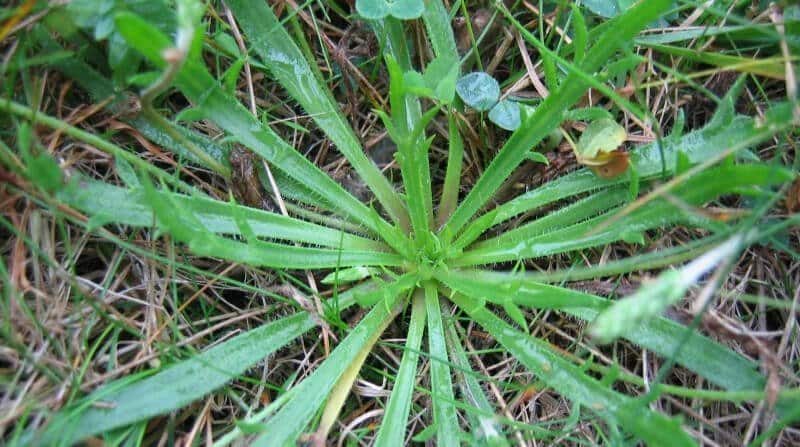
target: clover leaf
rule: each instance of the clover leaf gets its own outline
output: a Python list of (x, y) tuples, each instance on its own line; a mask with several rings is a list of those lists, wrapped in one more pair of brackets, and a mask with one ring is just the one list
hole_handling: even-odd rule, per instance
[(356, 0), (356, 8), (359, 14), (366, 19), (377, 20), (390, 16), (403, 20), (408, 20), (415, 19), (421, 16), (424, 10), (424, 4), (423, 0)]
[(513, 131), (519, 127), (521, 123), (520, 112), (520, 108), (518, 103), (506, 99), (496, 104), (490, 111), (488, 115), (489, 119), (498, 126), (506, 130)]
[(499, 84), (495, 79), (485, 72), (474, 72), (466, 75), (459, 79), (456, 85), (456, 91), (465, 104), (479, 111), (486, 111), (492, 108), (498, 102), (500, 95), (500, 89)]
[(498, 126), (506, 130), (513, 131), (521, 125), (520, 107), (518, 103), (510, 100), (500, 101), (500, 85), (492, 76), (484, 72), (474, 72), (461, 77), (456, 84), (456, 91), (465, 104), (479, 111), (489, 111), (488, 118)]

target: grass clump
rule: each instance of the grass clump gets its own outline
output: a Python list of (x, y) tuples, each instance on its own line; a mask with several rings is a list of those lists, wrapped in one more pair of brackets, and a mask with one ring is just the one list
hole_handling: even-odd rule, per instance
[(709, 445), (798, 441), (797, 308), (798, 298), (796, 130), (800, 115), (796, 92), (797, 8), (652, 0), (609, 7), (601, 2), (387, 2), (288, 2), (104, 1), (51, 6), (32, 2), (4, 9), (4, 96), (0, 101), (3, 210), (3, 333), (7, 363), (2, 434), (10, 445), (69, 445), (99, 438), (108, 445), (175, 444), (327, 445), (434, 443), (438, 445), (583, 444)]

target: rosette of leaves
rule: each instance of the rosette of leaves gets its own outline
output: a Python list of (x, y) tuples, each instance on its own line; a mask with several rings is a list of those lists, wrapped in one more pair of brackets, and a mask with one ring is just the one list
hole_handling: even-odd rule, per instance
[[(603, 180), (584, 169), (563, 176), (486, 211), (485, 207), (513, 171), (529, 156), (530, 149), (556, 129), (567, 112), (587, 92), (586, 73), (595, 73), (623, 43), (670, 8), (670, 0), (641, 1), (619, 16), (614, 27), (601, 28), (581, 64), (581, 72), (573, 71), (514, 131), (468, 193), (459, 201), (464, 154), (462, 140), (451, 113), (447, 137), (448, 165), (442, 185), (434, 185), (429, 164), (428, 123), (446, 110), (455, 88), (469, 106), (490, 110), (498, 106), (495, 90), (480, 73), (452, 85), (458, 74), (441, 61), (458, 61), (448, 13), (440, 1), (427, 2), (422, 17), (437, 57), (421, 75), (413, 69), (403, 30), (386, 35), (390, 111), (377, 111), (398, 149), (402, 185), (393, 185), (367, 155), (318, 72), (266, 2), (227, 0), (261, 68), (300, 105), (374, 193), (376, 202), (370, 206), (355, 198), (268, 125), (253, 115), (211, 72), (199, 54), (189, 55), (171, 81), (176, 89), (226, 135), (272, 167), (293, 212), (286, 216), (215, 198), (115, 144), (12, 101), (0, 101), (1, 111), (59, 129), (71, 138), (88, 141), (115, 156), (124, 186), (76, 172), (57, 189), (47, 180), (48, 198), (62, 207), (72, 207), (90, 217), (90, 227), (124, 226), (169, 236), (186, 256), (205, 256), (277, 271), (305, 270), (323, 275), (335, 287), (321, 314), (299, 306), (289, 315), (268, 314), (264, 325), (221, 341), (198, 353), (173, 352), (150, 370), (111, 382), (83, 397), (77, 391), (47, 423), (31, 428), (21, 439), (35, 445), (73, 444), (99, 434), (109, 440), (142, 439), (149, 421), (187, 406), (246, 375), (253, 365), (338, 316), (344, 309), (363, 306), (363, 319), (342, 330), (333, 350), (305, 376), (275, 389), (276, 397), (262, 408), (257, 398), (246, 418), (214, 431), (218, 446), (246, 437), (249, 446), (296, 445), (302, 438), (325, 442), (358, 375), (375, 373), (364, 366), (391, 322), (405, 330), (402, 353), (389, 368), (389, 396), (375, 403), (383, 410), (381, 421), (369, 435), (376, 446), (396, 445), (409, 436), (409, 417), (419, 391), (429, 396), (432, 408), (421, 417), (427, 427), (414, 434), (418, 442), (434, 436), (438, 445), (508, 445), (507, 436), (514, 430), (547, 442), (559, 442), (562, 434), (546, 425), (523, 424), (503, 416), (485, 393), (485, 376), (475, 372), (467, 351), (461, 318), (481, 327), (503, 352), (516, 359), (542, 389), (547, 388), (573, 402), (574, 418), (585, 419), (612, 441), (681, 446), (695, 442), (680, 420), (652, 409), (649, 401), (621, 391), (626, 377), (611, 374), (599, 380), (590, 359), (565, 351), (534, 335), (531, 309), (559, 312), (588, 323), (613, 304), (609, 299), (570, 288), (570, 281), (661, 267), (705, 253), (739, 230), (735, 222), (725, 225), (688, 210), (734, 192), (764, 197), (772, 187), (794, 179), (792, 171), (757, 161), (727, 163), (698, 172), (671, 190), (669, 199), (658, 197), (628, 213), (624, 220), (604, 226), (631, 199), (622, 179)], [(757, 364), (686, 326), (661, 316), (659, 306), (645, 308), (637, 298), (630, 313), (616, 304), (611, 314), (623, 320), (600, 334), (608, 338), (621, 337), (682, 366), (722, 390), (763, 391), (766, 381)], [(682, 135), (679, 129), (660, 143), (637, 148), (630, 156), (647, 193), (655, 182), (716, 157), (733, 144), (746, 149), (791, 127), (791, 105), (779, 102), (766, 111), (769, 127), (734, 113), (733, 104), (741, 82), (723, 101), (710, 126)], [(518, 267), (533, 259), (588, 250), (676, 224), (705, 229), (711, 235), (684, 247), (638, 255), (591, 268), (527, 274)], [(158, 69), (170, 69), (162, 55), (175, 45), (170, 36), (136, 14), (118, 13), (114, 25), (127, 44)], [(89, 67), (72, 75), (89, 92), (98, 85), (86, 82)], [(684, 290), (697, 276), (667, 277)], [(440, 100), (436, 106), (423, 112), (419, 95)], [(11, 163), (12, 168), (37, 183), (35, 171)], [(571, 201), (554, 212), (540, 214), (564, 199)], [(494, 230), (520, 216), (538, 216)], [(164, 139), (163, 146), (176, 151), (180, 143)], [(440, 88), (432, 79), (441, 75), (448, 83)], [(495, 266), (511, 264), (517, 268), (496, 271)], [(196, 141), (215, 144), (199, 134)]]

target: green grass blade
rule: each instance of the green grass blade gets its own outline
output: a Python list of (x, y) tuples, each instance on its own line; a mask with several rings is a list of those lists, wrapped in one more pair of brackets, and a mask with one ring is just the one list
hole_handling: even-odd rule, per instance
[[(385, 251), (383, 244), (361, 237), (274, 213), (200, 196), (190, 196), (159, 190), (157, 195), (176, 202), (180, 208), (191, 213), (208, 232), (224, 235), (241, 235), (242, 231), (233, 216), (239, 215), (246, 219), (255, 236), (317, 245), (348, 250)], [(153, 210), (140, 189), (128, 189), (82, 177), (79, 182), (74, 182), (57, 193), (57, 199), (89, 215), (95, 224), (116, 223), (140, 227), (150, 227), (153, 223)], [(108, 204), (114, 204), (114, 208), (110, 210)]]
[[(695, 446), (691, 438), (682, 430), (678, 422), (648, 409), (645, 404), (613, 391), (608, 387), (597, 380), (587, 375), (575, 365), (566, 360), (547, 343), (513, 328), (482, 306), (476, 306), (466, 297), (456, 294), (451, 299), (465, 311), (534, 374), (539, 379), (567, 398), (626, 428), (649, 445)], [(666, 438), (669, 442), (664, 444)]]
[(500, 418), (496, 416), (490, 417), (485, 414), (493, 414), (495, 411), (485, 394), (470, 364), (458, 333), (452, 319), (445, 322), (447, 332), (446, 337), (450, 360), (456, 368), (455, 372), (463, 398), (466, 404), (482, 411), (481, 413), (465, 411), (472, 427), (472, 434), (480, 445), (495, 447), (504, 447), (510, 445), (502, 433), (500, 428), (496, 421)]
[(525, 275), (532, 280), (549, 284), (600, 278), (613, 276), (630, 272), (651, 270), (665, 267), (688, 261), (695, 258), (724, 239), (728, 232), (720, 231), (719, 233), (686, 243), (680, 246), (665, 248), (657, 248), (649, 252), (635, 255), (601, 264), (574, 266), (568, 268), (545, 272), (529, 272)]
[(417, 375), (417, 366), (426, 317), (424, 293), (423, 289), (418, 289), (414, 295), (408, 331), (406, 337), (406, 345), (392, 390), (384, 413), (382, 422), (374, 443), (375, 446), (385, 446), (390, 447), (396, 445), (406, 437), (406, 429), (414, 392), (414, 385)]
[(592, 323), (590, 330), (591, 336), (600, 343), (608, 343), (646, 321), (662, 314), (666, 309), (680, 301), (684, 296), (689, 288), (694, 285), (708, 272), (726, 259), (730, 259), (737, 255), (743, 246), (749, 242), (746, 236), (740, 233), (677, 270), (668, 270), (660, 274), (658, 278), (632, 295), (617, 301), (612, 305), (602, 311)]
[[(233, 97), (224, 91), (217, 82), (197, 60), (187, 60), (176, 78), (176, 84), (187, 97), (214, 122), (232, 135), (239, 141), (282, 171), (324, 198), (330, 203), (338, 205), (340, 211), (384, 238), (395, 247), (401, 246), (405, 238), (379, 217), (375, 211), (368, 208), (282, 139), (273, 131), (254, 117)], [(133, 14), (124, 13), (117, 16), (117, 25), (127, 42), (159, 67), (163, 66), (162, 52), (171, 46), (170, 41), (156, 29)]]
[(704, 64), (712, 65), (717, 67), (722, 70), (729, 70), (744, 73), (749, 73), (774, 79), (783, 80), (786, 75), (784, 58), (757, 58), (745, 57), (722, 54), (717, 52), (699, 51), (692, 49), (678, 47), (666, 45), (652, 44), (643, 45), (659, 52), (683, 58)]
[(125, 160), (143, 172), (148, 174), (159, 180), (188, 192), (194, 192), (195, 188), (176, 178), (171, 174), (143, 160), (136, 155), (110, 142), (99, 136), (70, 125), (70, 124), (24, 105), (5, 99), (0, 99), (0, 112), (18, 116), (24, 119), (33, 121), (37, 124), (46, 126), (54, 130), (60, 131), (74, 139), (85, 142), (106, 153)]
[(347, 368), (365, 348), (374, 344), (388, 325), (401, 309), (405, 301), (397, 298), (410, 285), (403, 282), (396, 282), (389, 286), (385, 286), (378, 292), (385, 300), (375, 305), (356, 327), (352, 329), (326, 360), (306, 379), (289, 391), (293, 396), (280, 410), (261, 427), (262, 435), (253, 441), (252, 446), (274, 446), (295, 445), (297, 439), (322, 405), (336, 383)]
[[(455, 235), (486, 203), (511, 173), (527, 156), (528, 151), (550, 133), (561, 121), (564, 112), (581, 97), (588, 87), (580, 75), (572, 72), (557, 91), (552, 92), (530, 117), (526, 117), (526, 123), (512, 135), (491, 163), (445, 226), (447, 233)], [(587, 54), (582, 67), (585, 72), (594, 72), (607, 61), (612, 54), (649, 23), (656, 19), (671, 6), (670, 0), (652, 0), (638, 3), (617, 19), (613, 29), (603, 34), (595, 45)]]
[(426, 26), (429, 39), (433, 48), (435, 56), (440, 57), (445, 57), (457, 64), (459, 59), (452, 27), (450, 21), (450, 15), (441, 0), (425, 0), (425, 9), (422, 17)]
[(449, 365), (442, 315), (439, 300), (438, 291), (434, 283), (428, 282), (425, 286), (425, 301), (428, 319), (428, 337), (430, 358), (431, 392), (433, 404), (433, 421), (437, 430), (436, 444), (444, 446), (454, 446), (459, 445), (459, 428), (458, 419), (454, 402), (452, 379)]
[(463, 141), (457, 126), (454, 114), (450, 114), (448, 124), (449, 144), (448, 151), (447, 166), (437, 218), (437, 225), (441, 227), (450, 217), (457, 206), (461, 179), (463, 156), (464, 152)]
[[(680, 364), (706, 378), (709, 382), (728, 390), (756, 390), (763, 389), (765, 381), (754, 362), (698, 333), (694, 333), (682, 344), (688, 328), (669, 319), (658, 317), (645, 323), (623, 335), (629, 341), (665, 357), (673, 358)], [(566, 288), (543, 284), (528, 278), (532, 275), (472, 270), (452, 273), (448, 280), (450, 285), (474, 298), (498, 303), (511, 297), (516, 305), (536, 308), (543, 299), (558, 300), (567, 303), (580, 303), (573, 306), (563, 306), (563, 311), (586, 321), (592, 321), (600, 311), (611, 305), (614, 301)], [(512, 291), (507, 291), (509, 284), (513, 284)], [(467, 284), (460, 288), (454, 287), (461, 284)], [(476, 284), (481, 284), (481, 289), (476, 288)], [(514, 294), (513, 289), (521, 291)]]
[(335, 102), (326, 86), (316, 76), (300, 49), (278, 20), (267, 3), (244, 0), (230, 0), (227, 4), (231, 8), (249, 40), (251, 47), (260, 57), (273, 75), (289, 93), (315, 121), (352, 165), (393, 219), (397, 222), (407, 221), (407, 213), (399, 196), (382, 173), (366, 156), (358, 139), (340, 111), (339, 105)]

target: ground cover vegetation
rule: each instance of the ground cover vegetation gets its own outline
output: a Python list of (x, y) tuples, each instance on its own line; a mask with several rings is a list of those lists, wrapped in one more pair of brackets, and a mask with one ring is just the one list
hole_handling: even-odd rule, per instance
[(796, 445), (800, 443), (797, 309), (800, 294), (797, 67), (800, 50), (800, 8), (791, 2), (659, 0), (638, 1), (260, 0), (75, 0), (66, 2), (26, 1), (0, 7), (0, 181), (0, 316), (0, 434), (5, 445), (572, 445)]

